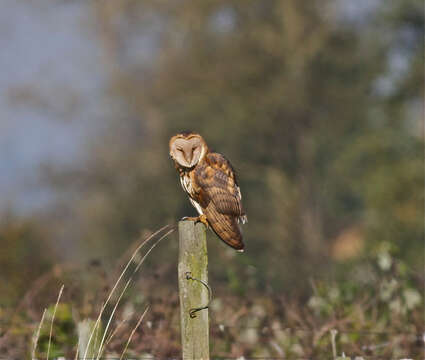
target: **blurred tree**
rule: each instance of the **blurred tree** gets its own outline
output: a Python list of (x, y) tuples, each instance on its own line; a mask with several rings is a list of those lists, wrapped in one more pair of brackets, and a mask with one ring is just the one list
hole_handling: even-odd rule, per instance
[[(394, 251), (420, 273), (423, 266), (423, 240), (423, 231), (424, 171), (423, 148), (424, 144), (423, 121), (423, 45), (424, 15), (422, 10), (423, 4), (415, 0), (411, 0), (404, 2), (391, 2), (380, 8), (376, 18), (377, 27), (383, 36), (376, 44), (383, 56), (382, 69), (373, 80), (369, 104), (365, 112), (366, 124), (355, 137), (349, 138), (339, 157), (334, 164), (332, 178), (346, 178), (342, 196), (349, 194), (361, 205), (359, 215), (367, 231), (368, 249), (378, 249), (383, 241), (391, 243)], [(377, 28), (365, 32), (365, 36), (372, 39), (376, 37), (371, 31)]]
[[(70, 239), (78, 239), (91, 256), (106, 256), (110, 261), (143, 229), (153, 229), (193, 212), (179, 187), (171, 162), (167, 160), (168, 137), (184, 128), (199, 131), (212, 147), (227, 155), (241, 173), (240, 180), (250, 223), (244, 228), (248, 252), (236, 261), (227, 261), (233, 254), (211, 236), (212, 270), (218, 279), (227, 279), (234, 289), (240, 291), (259, 286), (271, 289), (307, 288), (307, 277), (324, 275), (330, 268), (335, 243), (348, 229), (356, 229), (357, 244), (369, 244), (357, 247), (354, 256), (378, 246), (382, 241), (392, 242), (417, 265), (423, 260), (416, 253), (421, 244), (423, 213), (423, 162), (421, 151), (424, 140), (413, 131), (419, 115), (410, 111), (420, 98), (423, 85), (419, 80), (421, 57), (416, 41), (423, 28), (423, 15), (417, 1), (380, 2), (375, 15), (361, 28), (339, 21), (338, 0), (302, 2), (296, 0), (171, 2), (121, 0), (94, 3), (97, 26), (110, 70), (110, 96), (116, 107), (103, 131), (90, 143), (87, 161), (79, 168), (51, 174), (50, 179), (60, 193), (70, 190), (64, 198), (73, 212), (76, 229), (65, 235)], [(394, 76), (392, 66), (399, 51), (406, 59), (405, 69)], [(175, 241), (158, 256), (163, 261), (175, 261)], [(138, 61), (138, 40), (150, 55)], [(399, 36), (409, 38), (399, 50)]]

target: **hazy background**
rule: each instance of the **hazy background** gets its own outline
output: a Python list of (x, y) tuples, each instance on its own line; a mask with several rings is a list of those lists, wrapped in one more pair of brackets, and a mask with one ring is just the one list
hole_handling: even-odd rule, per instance
[[(81, 268), (94, 261), (110, 277), (121, 258), (137, 238), (194, 212), (180, 187), (173, 165), (168, 156), (168, 137), (188, 128), (202, 134), (211, 148), (226, 155), (236, 167), (250, 223), (244, 227), (246, 253), (238, 257), (211, 233), (208, 237), (210, 256), (210, 280), (220, 296), (285, 295), (302, 304), (312, 296), (312, 281), (353, 286), (355, 296), (373, 276), (373, 265), (386, 270), (400, 264), (414, 279), (395, 276), (401, 291), (406, 288), (423, 295), (424, 246), (423, 69), (423, 4), (419, 1), (361, 1), (333, 0), (302, 2), (294, 0), (240, 1), (41, 1), (4, 0), (0, 18), (0, 109), (0, 305), (5, 313), (14, 307), (33, 281), (63, 263)], [(163, 243), (150, 258), (145, 281), (151, 281), (150, 272), (161, 277), (164, 292), (176, 290), (177, 241), (175, 237)], [(78, 279), (91, 276), (85, 271)]]

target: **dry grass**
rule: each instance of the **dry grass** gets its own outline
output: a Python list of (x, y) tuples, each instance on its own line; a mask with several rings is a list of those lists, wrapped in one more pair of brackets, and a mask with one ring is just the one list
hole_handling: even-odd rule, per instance
[[(101, 309), (92, 328), (84, 351), (83, 358), (87, 358), (91, 343), (95, 336), (95, 343), (93, 349), (92, 357), (96, 356), (96, 360), (100, 359), (106, 347), (110, 342), (121, 326), (129, 319), (125, 319), (119, 323), (117, 327), (107, 336), (115, 314), (124, 294), (133, 280), (136, 274), (148, 256), (153, 250), (162, 240), (175, 231), (176, 225), (167, 225), (153, 233), (140, 244), (133, 252), (108, 295), (106, 301), (102, 304)], [(136, 266), (123, 287), (114, 306), (102, 336), (98, 347), (97, 344), (101, 318), (107, 306), (110, 302), (114, 294), (117, 290), (123, 278), (131, 264), (144, 246), (161, 233), (163, 233), (137, 262)], [(62, 285), (59, 291), (53, 311), (50, 327), (48, 343), (47, 349), (46, 360), (49, 359), (53, 333), (53, 326), (55, 319), (58, 306), (64, 290), (64, 285)], [(38, 343), (40, 336), (41, 330), (45, 320), (47, 309), (44, 310), (36, 332), (33, 337), (32, 355), (32, 359), (35, 359)], [(121, 360), (127, 350), (135, 332), (142, 322), (150, 307), (147, 306), (129, 336), (122, 352)], [(78, 359), (80, 352), (79, 344), (81, 339), (79, 339), (74, 359)]]
[(136, 325), (131, 332), (126, 344), (124, 348), (120, 357), (120, 360), (122, 360), (124, 355), (126, 352), (133, 336), (135, 332), (140, 325), (148, 310), (149, 310), (149, 306), (148, 306), (143, 313), (139, 319)]
[(31, 359), (35, 359), (35, 354), (37, 346), (41, 328), (43, 324), (45, 316), (47, 309), (45, 308), (42, 315), (40, 322), (33, 340), (33, 346)]
[(47, 353), (46, 358), (48, 360), (49, 358), (51, 343), (52, 336), (53, 332), (53, 325), (57, 309), (64, 287), (64, 285), (62, 285), (59, 292), (56, 303), (55, 304), (51, 322), (50, 327), (49, 337)]
[(127, 263), (114, 285), (101, 309), (96, 321), (95, 325), (92, 330), (85, 351), (83, 358), (87, 357), (88, 352), (94, 333), (99, 326), (101, 317), (107, 305), (110, 301), (124, 275), (138, 253), (143, 247), (146, 244), (157, 235), (168, 228), (168, 231), (157, 240), (149, 249), (139, 262), (124, 286), (120, 294), (106, 325), (98, 351), (96, 359), (99, 360), (104, 350), (104, 344), (106, 336), (113, 318), (116, 310), (124, 294), (134, 277), (134, 276), (152, 250), (166, 237), (175, 231), (176, 227), (171, 225), (166, 225), (151, 235), (138, 246), (134, 251), (130, 259)]

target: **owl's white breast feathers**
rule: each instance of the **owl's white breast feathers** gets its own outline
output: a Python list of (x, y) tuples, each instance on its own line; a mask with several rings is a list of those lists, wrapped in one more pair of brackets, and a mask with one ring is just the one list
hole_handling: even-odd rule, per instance
[(199, 214), (200, 215), (204, 214), (203, 213), (201, 206), (195, 201), (191, 198), (189, 196), (189, 199), (191, 203), (195, 208)]
[(192, 194), (193, 188), (191, 182), (190, 176), (187, 174), (182, 175), (184, 176), (180, 176), (180, 181), (183, 188), (185, 192), (189, 193), (187, 194)]
[(202, 209), (198, 202), (197, 202), (191, 198), (191, 196), (193, 192), (193, 188), (191, 180), (189, 175), (188, 174), (184, 174), (184, 175), (180, 177), (180, 181), (183, 188), (185, 192), (189, 195), (189, 199), (191, 203), (195, 208), (199, 214), (200, 215), (204, 214), (203, 213)]

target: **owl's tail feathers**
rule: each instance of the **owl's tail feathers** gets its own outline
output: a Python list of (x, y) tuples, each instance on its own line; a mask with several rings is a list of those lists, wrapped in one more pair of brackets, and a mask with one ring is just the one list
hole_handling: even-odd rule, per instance
[(238, 221), (236, 217), (219, 213), (216, 209), (210, 206), (205, 209), (205, 214), (211, 227), (218, 237), (224, 242), (231, 247), (243, 253), (244, 245), (241, 230), (239, 226)]

